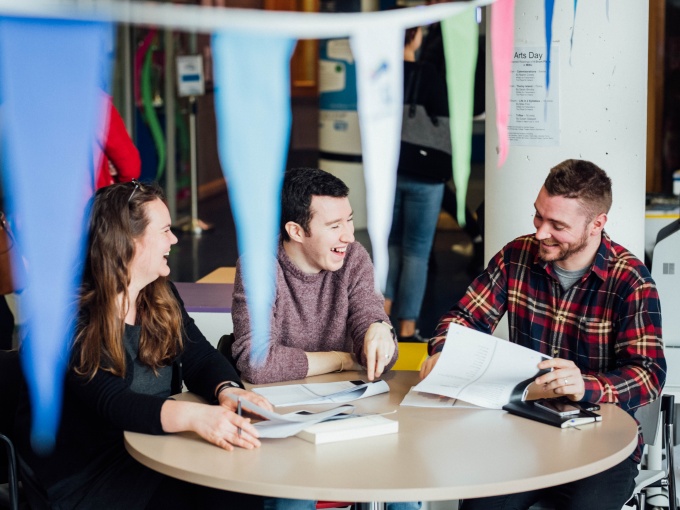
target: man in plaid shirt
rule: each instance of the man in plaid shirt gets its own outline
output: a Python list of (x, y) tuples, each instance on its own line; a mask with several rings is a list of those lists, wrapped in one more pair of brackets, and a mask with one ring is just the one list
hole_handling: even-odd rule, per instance
[[(604, 230), (612, 200), (611, 181), (604, 171), (591, 162), (580, 160), (566, 160), (551, 170), (535, 201), (534, 234), (516, 238), (495, 255), (484, 272), (473, 281), (463, 298), (441, 319), (429, 346), (431, 356), (424, 363), (420, 374), (423, 379), (434, 367), (444, 346), (447, 329), (452, 322), (488, 333), (492, 332), (507, 311), (511, 341), (549, 355), (552, 359), (541, 362), (537, 368), (553, 370), (535, 379), (536, 383), (557, 397), (565, 396), (574, 401), (616, 403), (629, 413), (659, 397), (666, 377), (666, 364), (663, 351), (659, 297), (653, 280), (644, 264), (624, 248), (611, 240)], [(638, 447), (629, 459), (597, 475), (556, 487), (523, 493), (464, 501), (463, 510), (526, 509), (539, 500), (551, 499), (561, 509), (586, 510), (620, 510), (632, 493), (643, 444), (640, 437)]]

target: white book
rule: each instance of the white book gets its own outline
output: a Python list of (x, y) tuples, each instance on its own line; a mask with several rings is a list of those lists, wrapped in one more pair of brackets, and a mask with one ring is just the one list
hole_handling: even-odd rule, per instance
[(398, 421), (389, 419), (379, 415), (365, 415), (357, 417), (349, 417), (344, 419), (328, 421), (316, 424), (306, 428), (297, 433), (296, 436), (309, 442), (316, 444), (321, 444), (360, 438), (396, 433), (398, 432)]

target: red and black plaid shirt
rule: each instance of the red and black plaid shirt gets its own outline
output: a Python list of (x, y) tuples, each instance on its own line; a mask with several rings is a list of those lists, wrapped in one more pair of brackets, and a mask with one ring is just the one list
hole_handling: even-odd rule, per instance
[[(440, 321), (430, 345), (430, 354), (442, 351), (449, 323), (453, 322), (490, 334), (507, 311), (510, 341), (551, 356), (571, 360), (580, 368), (585, 384), (584, 401), (615, 403), (630, 413), (660, 396), (666, 377), (666, 364), (663, 352), (660, 305), (657, 290), (649, 272), (642, 262), (604, 233), (592, 267), (566, 292), (562, 288), (551, 264), (538, 258), (539, 244), (534, 235), (521, 236), (505, 246), (491, 261), (485, 272), (475, 279), (464, 296)], [(633, 455), (638, 462), (641, 450)]]

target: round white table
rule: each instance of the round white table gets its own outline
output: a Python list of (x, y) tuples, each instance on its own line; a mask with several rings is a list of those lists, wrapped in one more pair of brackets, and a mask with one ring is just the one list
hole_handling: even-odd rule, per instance
[[(390, 393), (352, 402), (359, 413), (398, 410), (390, 418), (399, 420), (399, 433), (314, 446), (296, 437), (281, 439), (263, 439), (260, 449), (224, 451), (191, 433), (156, 436), (125, 432), (127, 451), (141, 463), (164, 474), (198, 484), (239, 492), (286, 498), (342, 501), (370, 501), (374, 502), (451, 500), (504, 494), (553, 486), (593, 475), (617, 464), (629, 456), (637, 445), (637, 425), (629, 415), (614, 405), (602, 405), (603, 421), (576, 429), (562, 429), (508, 414), (504, 411), (480, 409), (443, 409), (399, 407), (402, 398), (418, 380), (418, 372), (396, 371), (383, 375), (390, 386)], [(289, 382), (324, 382), (363, 378), (365, 373), (343, 372)], [(308, 409), (321, 410), (333, 406), (307, 406)], [(288, 412), (295, 409), (285, 408), (279, 412)], [(188, 393), (184, 398), (197, 398)]]

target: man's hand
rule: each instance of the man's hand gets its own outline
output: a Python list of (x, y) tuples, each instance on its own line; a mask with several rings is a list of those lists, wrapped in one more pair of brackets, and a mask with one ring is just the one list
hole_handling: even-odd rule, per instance
[(439, 352), (429, 357), (425, 360), (421, 366), (420, 373), (420, 380), (424, 379), (432, 370), (436, 364), (439, 358), (441, 353)]
[(557, 395), (566, 396), (573, 401), (579, 401), (584, 397), (585, 391), (585, 387), (582, 375), (580, 370), (573, 361), (559, 358), (554, 358), (549, 360), (545, 360), (538, 364), (538, 369), (552, 369), (552, 371), (542, 375), (535, 380), (535, 383), (546, 391), (550, 391)]
[(380, 322), (375, 322), (369, 327), (364, 338), (364, 353), (366, 357), (367, 378), (371, 381), (381, 376), (385, 367), (392, 359), (396, 350), (391, 328), (387, 324)]

